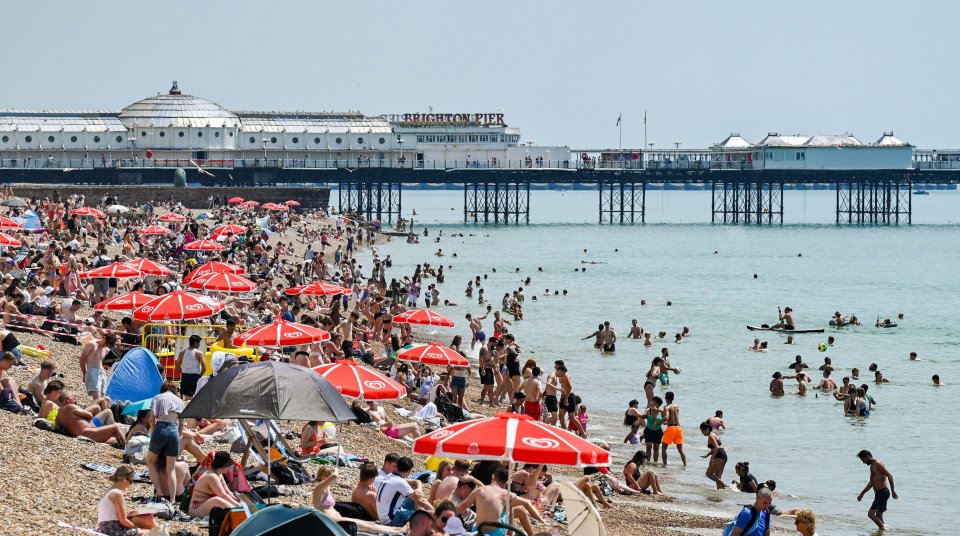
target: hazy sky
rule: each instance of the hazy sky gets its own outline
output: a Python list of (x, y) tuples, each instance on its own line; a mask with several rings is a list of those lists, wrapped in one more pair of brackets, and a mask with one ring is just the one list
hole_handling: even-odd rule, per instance
[(756, 142), (768, 132), (818, 134), (851, 132), (866, 142), (876, 140), (885, 129), (920, 147), (958, 147), (955, 56), (960, 44), (959, 2), (819, 1), (704, 1), (618, 2), (444, 1), (439, 2), (191, 1), (5, 2), (2, 8), (4, 52), (0, 64), (0, 108), (115, 109), (167, 89), (176, 78), (184, 92), (210, 99), (230, 109), (359, 110), (368, 114), (418, 112), (495, 112), (502, 109), (508, 123), (521, 129), (525, 140), (585, 149), (618, 146), (617, 114), (622, 113), (624, 147), (643, 146), (643, 113), (647, 110), (649, 140), (664, 148), (679, 140), (684, 147), (705, 147), (736, 131)]

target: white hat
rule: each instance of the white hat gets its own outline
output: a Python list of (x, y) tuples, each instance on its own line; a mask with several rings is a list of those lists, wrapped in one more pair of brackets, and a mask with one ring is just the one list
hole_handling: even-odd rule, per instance
[(51, 286), (44, 287), (44, 293), (48, 295), (53, 293), (57, 290), (55, 288)]
[(87, 317), (84, 322), (87, 324), (88, 324), (92, 325), (96, 323), (96, 320), (92, 317)]
[(467, 534), (467, 532), (463, 525), (462, 520), (456, 516), (451, 516), (446, 522), (444, 526), (444, 534), (451, 535), (463, 535)]

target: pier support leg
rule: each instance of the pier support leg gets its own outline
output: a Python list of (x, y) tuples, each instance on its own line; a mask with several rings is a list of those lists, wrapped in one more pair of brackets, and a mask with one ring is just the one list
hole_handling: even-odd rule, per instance
[(750, 223), (774, 225), (783, 225), (783, 182), (751, 182), (718, 180), (711, 183), (711, 222), (716, 223)]
[(865, 224), (889, 224), (912, 223), (912, 186), (909, 178), (896, 178), (854, 182), (855, 181), (836, 183), (836, 223)]
[(529, 224), (529, 210), (530, 188), (529, 183), (513, 182), (479, 182), (464, 184), (464, 222), (471, 222), (478, 223), (481, 219), (485, 223), (491, 222), (508, 224), (512, 223), (518, 224), (522, 221)]
[(364, 216), (368, 220), (376, 220), (392, 222), (401, 216), (402, 206), (401, 183), (397, 182), (371, 181), (346, 181), (339, 183), (338, 208), (341, 213), (353, 211)]
[(645, 223), (646, 182), (626, 181), (609, 181), (607, 182), (598, 182), (598, 188), (599, 200), (598, 205), (599, 223), (607, 223), (632, 224), (638, 221)]

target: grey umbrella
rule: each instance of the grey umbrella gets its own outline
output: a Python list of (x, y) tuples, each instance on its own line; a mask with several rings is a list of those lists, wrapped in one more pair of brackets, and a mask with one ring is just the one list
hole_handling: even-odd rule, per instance
[(29, 207), (27, 203), (21, 199), (16, 197), (12, 197), (12, 198), (0, 200), (0, 206), (10, 207), (15, 208), (24, 208)]
[(211, 378), (190, 402), (181, 414), (182, 418), (200, 418), (293, 420), (339, 422), (356, 419), (354, 414), (335, 387), (311, 369), (296, 365), (271, 361), (233, 367)]
[[(197, 418), (293, 420), (339, 422), (356, 419), (354, 414), (341, 395), (329, 382), (311, 369), (293, 364), (269, 361), (232, 367), (212, 377), (190, 402), (181, 414), (180, 418)], [(270, 436), (268, 432), (267, 459), (267, 485), (269, 485), (271, 473)], [(248, 441), (256, 441), (255, 437), (249, 437)]]

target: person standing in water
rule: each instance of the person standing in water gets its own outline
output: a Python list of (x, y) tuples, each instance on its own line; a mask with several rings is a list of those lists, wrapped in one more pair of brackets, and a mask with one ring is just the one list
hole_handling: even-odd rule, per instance
[[(870, 477), (867, 485), (858, 496), (857, 500), (861, 501), (868, 490), (873, 489), (875, 496), (868, 512), (868, 517), (877, 524), (880, 530), (885, 530), (883, 515), (887, 508), (887, 503), (890, 497), (899, 499), (895, 489), (893, 476), (882, 462), (874, 458), (871, 452), (867, 450), (861, 450), (857, 456), (862, 462), (870, 467)], [(889, 481), (889, 489), (887, 484)]]
[(662, 441), (662, 458), (665, 466), (667, 463), (667, 452), (669, 444), (675, 445), (685, 468), (687, 464), (686, 456), (683, 450), (683, 431), (679, 423), (680, 413), (680, 409), (678, 405), (674, 403), (674, 394), (671, 390), (665, 393), (665, 398), (668, 405), (663, 410), (663, 419), (666, 424)]
[(708, 422), (704, 421), (700, 426), (700, 430), (703, 435), (707, 437), (707, 441), (708, 453), (702, 456), (704, 458), (710, 457), (709, 464), (705, 474), (710, 480), (714, 481), (718, 490), (723, 489), (727, 487), (722, 478), (723, 471), (728, 460), (728, 456), (723, 447), (721, 441)]

